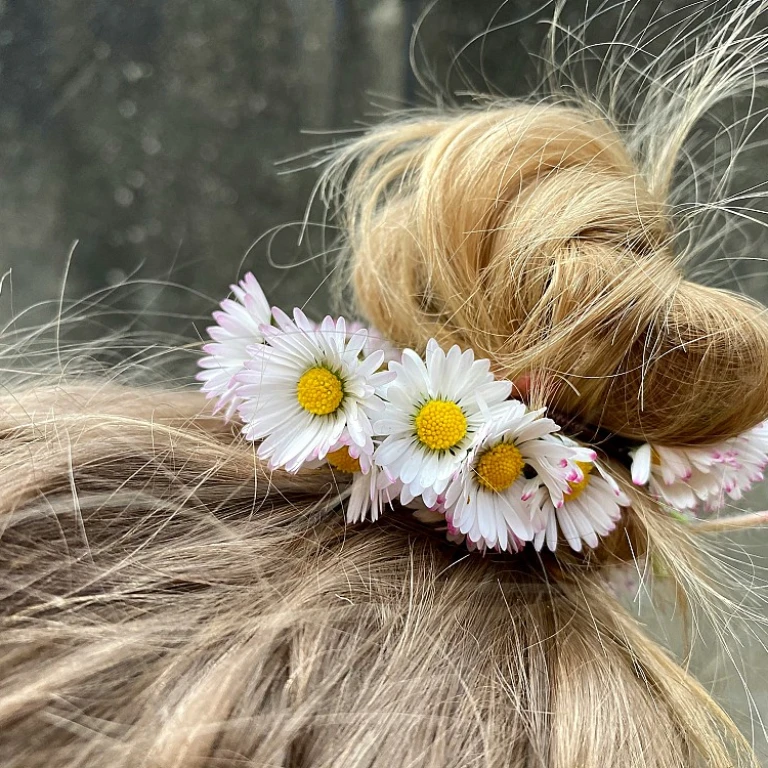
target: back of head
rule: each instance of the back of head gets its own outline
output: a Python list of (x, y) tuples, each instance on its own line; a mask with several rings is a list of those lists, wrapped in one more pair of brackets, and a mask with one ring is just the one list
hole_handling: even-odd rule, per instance
[[(604, 577), (609, 566), (647, 557), (695, 599), (713, 592), (702, 538), (644, 490), (632, 488), (625, 466), (612, 467), (633, 500), (618, 530), (584, 553), (484, 554), (457, 549), (399, 507), (374, 524), (346, 525), (338, 509), (340, 479), (322, 467), (293, 474), (267, 470), (234, 426), (213, 415), (196, 393), (128, 387), (112, 381), (62, 381), (0, 395), (0, 563), (3, 591), (0, 631), (0, 753), (7, 768), (98, 766), (352, 766), (495, 766), (679, 768), (752, 764), (753, 756), (731, 721), (695, 680), (652, 640), (611, 594)], [(694, 446), (736, 436), (768, 416), (768, 326), (759, 307), (734, 294), (698, 286), (683, 277), (668, 189), (677, 132), (657, 122), (655, 144), (625, 130), (591, 104), (552, 101), (513, 102), (404, 119), (376, 128), (335, 154), (328, 181), (343, 191), (340, 219), (358, 308), (393, 343), (422, 351), (430, 337), (489, 358), (497, 375), (526, 383), (528, 401), (548, 408), (571, 435)], [(681, 120), (695, 122), (695, 104)]]
[[(292, 765), (391, 765), (393, 761), (428, 766), (504, 765), (690, 766), (706, 754), (712, 765), (731, 765), (720, 731), (726, 719), (699, 685), (648, 638), (584, 561), (566, 573), (552, 561), (542, 568), (524, 557), (464, 555), (400, 513), (391, 512), (375, 525), (347, 527), (331, 506), (335, 487), (326, 473), (267, 474), (218, 418), (202, 415), (197, 397), (103, 386), (36, 391), (3, 400), (3, 606), (0, 711), (5, 766), (123, 766)], [(688, 545), (680, 534), (669, 545)]]

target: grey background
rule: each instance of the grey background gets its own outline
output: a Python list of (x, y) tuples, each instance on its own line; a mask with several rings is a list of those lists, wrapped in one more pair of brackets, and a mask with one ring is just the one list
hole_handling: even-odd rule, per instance
[[(142, 333), (173, 333), (194, 342), (228, 285), (246, 269), (255, 270), (276, 305), (306, 304), (317, 314), (329, 306), (328, 277), (334, 262), (321, 254), (317, 227), (310, 227), (307, 241), (298, 246), (298, 226), (317, 175), (310, 158), (289, 160), (343, 137), (345, 130), (376, 122), (389, 110), (431, 104), (465, 90), (526, 95), (537, 82), (536, 57), (548, 28), (540, 22), (551, 15), (551, 5), (523, 0), (440, 0), (422, 25), (417, 52), (420, 69), (432, 82), (426, 90), (408, 65), (411, 31), (425, 3), (411, 0), (0, 0), (0, 277), (8, 271), (0, 297), (0, 321), (7, 322), (6, 341), (20, 327), (49, 319), (63, 305), (71, 317), (82, 311), (92, 319), (76, 325), (71, 333), (89, 338), (126, 324), (142, 326)], [(765, 238), (763, 227), (746, 221), (734, 236), (731, 254), (745, 253), (743, 261), (713, 251), (700, 274), (710, 282), (739, 287), (759, 299), (768, 297), (760, 256)], [(750, 705), (739, 676), (722, 663), (706, 632), (694, 655), (694, 668), (745, 724)], [(736, 645), (757, 710), (768, 716), (768, 664), (761, 644)], [(761, 566), (766, 537), (750, 535), (734, 557), (745, 573)], [(589, 31), (591, 44), (611, 40), (621, 19), (619, 10), (604, 12)], [(643, 613), (655, 632), (675, 634), (671, 607), (660, 613), (644, 599)], [(762, 153), (741, 170), (744, 188), (767, 179)], [(641, 30), (658, 10), (656, 1), (636, 3), (628, 25)], [(661, 2), (670, 30), (685, 16), (688, 2)], [(584, 18), (584, 2), (568, 0), (562, 22), (576, 24)], [(505, 27), (456, 54), (491, 24)], [(667, 41), (662, 29), (650, 49), (662, 51)], [(758, 723), (755, 739), (765, 745)], [(713, 2), (712, 13), (728, 4)]]
[[(348, 131), (377, 121), (389, 110), (453, 99), (458, 91), (495, 92), (513, 96), (529, 94), (538, 80), (537, 63), (553, 4), (528, 0), (439, 0), (421, 25), (416, 56), (428, 88), (417, 82), (408, 60), (411, 32), (426, 2), (415, 0), (0, 0), (0, 275), (10, 268), (0, 318), (44, 300), (58, 298), (65, 273), (67, 298), (98, 297), (128, 279), (134, 282), (111, 297), (125, 311), (141, 310), (153, 329), (193, 334), (192, 318), (203, 318), (244, 268), (256, 270), (275, 304), (305, 303), (319, 313), (327, 307), (329, 260), (321, 255), (317, 225), (299, 247), (298, 226), (318, 173), (303, 160), (285, 161), (344, 138)], [(611, 4), (590, 27), (588, 43), (598, 45), (612, 39), (620, 23), (627, 35), (657, 19), (649, 51), (662, 51), (675, 26), (689, 14), (687, 1), (636, 3), (627, 21)], [(583, 1), (569, 0), (561, 23), (576, 26), (585, 16)], [(753, 266), (744, 289), (758, 297), (767, 291)], [(759, 180), (760, 164), (745, 168), (744, 186)], [(471, 42), (492, 25), (505, 28)], [(67, 269), (69, 250), (76, 239), (78, 243)], [(729, 4), (713, 2), (712, 13)]]

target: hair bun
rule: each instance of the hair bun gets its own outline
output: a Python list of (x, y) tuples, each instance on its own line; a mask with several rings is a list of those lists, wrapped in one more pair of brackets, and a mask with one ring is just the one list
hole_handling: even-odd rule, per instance
[(395, 342), (422, 350), (429, 337), (470, 348), (493, 361), (497, 371), (513, 378), (529, 373), (540, 385), (532, 394), (565, 417), (631, 437), (668, 444), (712, 441), (737, 434), (768, 417), (768, 328), (762, 309), (742, 297), (684, 281), (673, 251), (674, 230), (663, 199), (652, 193), (619, 132), (601, 117), (584, 109), (539, 104), (519, 105), (382, 126), (352, 145), (334, 167), (345, 179), (343, 229), (352, 260), (353, 280), (361, 312)]

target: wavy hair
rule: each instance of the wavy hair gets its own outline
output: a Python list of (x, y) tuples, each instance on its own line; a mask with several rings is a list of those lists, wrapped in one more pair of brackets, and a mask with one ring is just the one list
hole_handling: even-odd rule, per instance
[[(606, 579), (612, 567), (645, 559), (723, 629), (737, 609), (716, 588), (717, 543), (704, 535), (730, 523), (686, 524), (638, 488), (620, 529), (587, 553), (484, 555), (460, 551), (398, 508), (374, 525), (344, 525), (344, 480), (325, 470), (269, 472), (234, 427), (213, 416), (195, 391), (125, 384), (114, 376), (77, 376), (68, 365), (65, 376), (18, 375), (0, 395), (0, 755), (5, 768), (97, 766), (162, 768), (458, 766), (680, 768), (758, 765), (748, 742), (708, 692), (616, 601)], [(697, 285), (683, 273), (696, 233), (676, 211), (674, 174), (690, 133), (716, 104), (761, 81), (768, 38), (753, 31), (763, 7), (750, 1), (710, 28), (688, 28), (684, 40), (698, 43), (685, 58), (680, 44), (641, 75), (627, 124), (615, 89), (603, 100), (557, 86), (544, 98), (485, 101), (481, 106), (402, 116), (333, 151), (319, 186), (339, 230), (357, 310), (396, 344), (422, 350), (430, 337), (476, 350), (504, 377), (530, 377), (529, 401), (547, 407), (573, 435), (614, 435), (672, 445), (696, 445), (734, 436), (768, 417), (768, 324), (763, 307), (735, 293)]]

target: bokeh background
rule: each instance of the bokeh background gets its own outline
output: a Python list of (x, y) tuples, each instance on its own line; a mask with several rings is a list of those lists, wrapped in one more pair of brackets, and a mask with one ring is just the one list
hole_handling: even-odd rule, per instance
[[(189, 335), (192, 318), (204, 316), (245, 268), (256, 270), (275, 303), (304, 303), (321, 313), (328, 301), (329, 259), (322, 256), (318, 227), (311, 227), (303, 245), (298, 245), (299, 226), (318, 171), (296, 157), (333, 142), (399, 108), (430, 105), (468, 91), (527, 95), (539, 80), (537, 61), (554, 7), (543, 0), (438, 0), (423, 20), (415, 48), (419, 79), (409, 63), (412, 33), (427, 4), (422, 0), (0, 0), (0, 275), (10, 268), (14, 310), (59, 296), (65, 272), (67, 297), (98, 296), (129, 279), (145, 281), (117, 293), (124, 309), (153, 313), (155, 327)], [(591, 3), (597, 15), (586, 36), (597, 52), (621, 27), (624, 37), (655, 23), (648, 51), (661, 53), (678, 25), (691, 15), (689, 1), (633, 3), (629, 14), (619, 4)], [(562, 11), (561, 24), (575, 28), (585, 17), (585, 2), (569, 0)], [(765, 279), (752, 273), (744, 289), (758, 296), (768, 292)], [(745, 187), (759, 180), (760, 164), (745, 168)], [(0, 302), (1, 318), (11, 312), (10, 301)], [(712, 2), (712, 16), (729, 4)], [(190, 291), (174, 290), (168, 283), (186, 286)]]
[[(311, 226), (299, 245), (300, 223), (318, 173), (312, 152), (397, 109), (431, 104), (474, 91), (526, 96), (539, 82), (537, 63), (553, 5), (529, 0), (438, 0), (423, 19), (414, 49), (419, 78), (410, 63), (412, 34), (427, 5), (421, 0), (0, 0), (0, 278), (0, 322), (42, 322), (75, 301), (84, 310), (102, 299), (121, 311), (85, 327), (87, 336), (136, 316), (150, 330), (196, 339), (212, 309), (244, 269), (256, 271), (274, 304), (307, 306), (318, 315), (328, 308), (333, 257), (322, 253), (319, 227)], [(752, 697), (705, 632), (694, 651), (693, 668), (748, 728), (750, 708), (768, 718), (768, 660), (759, 640), (732, 649), (741, 662)], [(755, 209), (732, 236), (734, 252), (723, 255), (716, 244), (707, 258), (717, 267), (700, 272), (708, 279), (768, 300), (768, 287), (761, 260), (765, 236), (763, 212)], [(661, 52), (691, 7), (689, 0), (641, 2), (628, 14), (618, 5), (592, 3), (597, 12), (586, 42), (598, 47), (615, 36), (617, 28), (641, 30), (655, 19), (656, 31), (648, 52)], [(651, 627), (682, 652), (669, 611), (652, 608), (641, 592), (635, 604)], [(734, 546), (734, 567), (748, 574), (768, 549), (766, 538), (752, 537)], [(768, 169), (761, 153), (740, 168), (743, 189), (766, 181)], [(561, 19), (564, 26), (580, 24), (586, 14), (584, 0), (566, 0)], [(753, 737), (764, 751), (765, 739), (758, 722)], [(733, 3), (698, 3), (711, 6), (713, 16)]]

